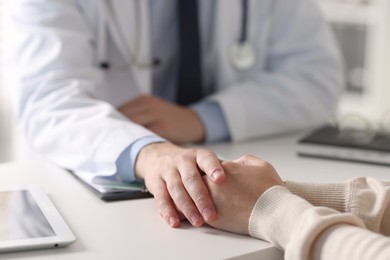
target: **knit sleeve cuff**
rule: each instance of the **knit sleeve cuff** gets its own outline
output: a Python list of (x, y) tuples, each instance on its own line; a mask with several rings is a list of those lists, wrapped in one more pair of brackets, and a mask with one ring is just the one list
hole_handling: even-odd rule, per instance
[(291, 227), (300, 219), (303, 212), (312, 207), (308, 202), (291, 193), (287, 188), (280, 186), (274, 186), (266, 191), (257, 201), (249, 219), (249, 233), (251, 236), (265, 240), (282, 249), (284, 249), (291, 235)]
[(250, 217), (249, 224), (249, 231), (250, 235), (267, 241), (284, 250), (286, 259), (309, 259), (310, 250), (319, 234), (330, 226), (340, 223), (344, 223), (365, 227), (362, 221), (354, 215), (346, 213), (342, 214), (332, 209), (323, 207), (314, 207), (307, 201), (291, 193), (287, 188), (280, 186), (275, 186), (266, 191), (257, 201)]
[(331, 208), (341, 212), (346, 212), (349, 206), (349, 202), (351, 194), (351, 182), (337, 183), (302, 183), (290, 181), (286, 181), (286, 187), (294, 194), (305, 199), (313, 205), (316, 206), (330, 207)]

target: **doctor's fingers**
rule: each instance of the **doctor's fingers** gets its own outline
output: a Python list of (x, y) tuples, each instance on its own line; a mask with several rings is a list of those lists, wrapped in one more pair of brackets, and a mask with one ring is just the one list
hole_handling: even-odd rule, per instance
[(144, 113), (140, 113), (134, 114), (127, 116), (133, 122), (141, 125), (147, 127), (151, 125), (155, 124), (158, 119), (153, 113), (145, 112)]
[(139, 124), (144, 125), (150, 124), (154, 121), (156, 116), (151, 112), (150, 108), (149, 108), (145, 106), (129, 107), (125, 105), (126, 106), (119, 107), (117, 110), (123, 114), (132, 121)]
[(123, 105), (119, 109), (125, 108), (132, 111), (137, 111), (137, 109), (144, 109), (146, 108), (154, 110), (170, 104), (172, 103), (161, 98), (155, 96), (149, 95), (143, 95), (127, 102)]
[(125, 114), (137, 113), (142, 112), (149, 107), (141, 102), (140, 102), (132, 100), (129, 101), (119, 107), (118, 108), (119, 111)]
[[(166, 184), (166, 187), (174, 204), (179, 211), (190, 221), (193, 226), (201, 226), (204, 222), (204, 220), (196, 206), (193, 200), (184, 186), (181, 178), (179, 172), (173, 172), (166, 174), (163, 177)], [(203, 185), (204, 185), (203, 180), (201, 180)]]
[(166, 183), (160, 178), (159, 178), (151, 190), (158, 205), (161, 217), (165, 220), (166, 223), (172, 227), (179, 227), (180, 225), (180, 220), (178, 216), (178, 213), (173, 204), (173, 202), (166, 187)]
[(224, 181), (225, 177), (225, 173), (223, 168), (221, 164), (221, 161), (216, 154), (208, 150), (202, 149), (197, 149), (196, 152), (196, 161), (199, 168), (215, 183), (220, 183)]
[(196, 162), (193, 160), (183, 160), (179, 161), (177, 166), (180, 174), (183, 185), (191, 199), (195, 204), (198, 210), (201, 214), (203, 218), (206, 222), (211, 222), (216, 219), (216, 210), (205, 183), (198, 169)]

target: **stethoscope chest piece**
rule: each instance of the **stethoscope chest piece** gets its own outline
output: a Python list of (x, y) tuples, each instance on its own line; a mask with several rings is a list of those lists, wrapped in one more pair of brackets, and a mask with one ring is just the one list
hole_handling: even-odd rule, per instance
[(231, 45), (230, 50), (230, 57), (232, 65), (237, 69), (242, 70), (246, 70), (254, 66), (254, 65), (256, 61), (255, 52), (252, 46), (247, 42), (236, 42)]

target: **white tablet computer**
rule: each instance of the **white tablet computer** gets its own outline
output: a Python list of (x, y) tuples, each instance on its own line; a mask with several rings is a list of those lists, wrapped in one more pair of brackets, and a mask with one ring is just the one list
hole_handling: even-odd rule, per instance
[(17, 251), (44, 248), (52, 248), (65, 246), (72, 243), (76, 240), (74, 236), (69, 228), (44, 191), (40, 188), (36, 186), (28, 186), (4, 191), (0, 190), (0, 252)]

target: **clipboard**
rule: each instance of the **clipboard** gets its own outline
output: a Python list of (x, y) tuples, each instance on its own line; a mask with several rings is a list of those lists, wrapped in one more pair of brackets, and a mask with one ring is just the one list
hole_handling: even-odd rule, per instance
[(91, 173), (69, 171), (71, 175), (72, 175), (88, 189), (94, 193), (99, 198), (104, 201), (108, 202), (124, 200), (142, 199), (147, 198), (151, 198), (154, 196), (150, 193), (149, 193), (143, 183), (143, 182), (124, 183), (117, 179), (115, 175), (111, 176), (91, 176)]

